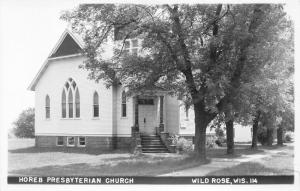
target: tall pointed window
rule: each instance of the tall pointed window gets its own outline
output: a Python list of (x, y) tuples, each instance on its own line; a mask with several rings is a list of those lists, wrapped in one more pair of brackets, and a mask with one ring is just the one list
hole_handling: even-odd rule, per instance
[(75, 114), (76, 118), (79, 118), (80, 116), (80, 98), (78, 89), (76, 89), (75, 98), (75, 109), (76, 107)]
[(62, 118), (67, 118), (65, 117), (72, 118), (75, 116), (77, 118), (81, 117), (80, 116), (80, 97), (79, 90), (76, 83), (75, 82), (72, 78), (69, 78), (65, 84), (64, 87), (62, 94)]
[(66, 95), (65, 90), (63, 90), (62, 95), (62, 118), (66, 118)]
[(73, 118), (73, 96), (72, 91), (69, 91), (68, 96), (68, 107), (69, 109), (68, 110), (69, 118)]
[(94, 92), (93, 99), (93, 116), (95, 117), (99, 117), (99, 97), (97, 92)]
[(49, 119), (50, 117), (50, 99), (48, 95), (46, 95), (45, 104), (45, 109), (46, 119)]
[(124, 90), (122, 93), (122, 98), (121, 96), (122, 102), (121, 107), (122, 109), (121, 110), (122, 114), (121, 115), (122, 117), (126, 117), (127, 115), (126, 101), (127, 97), (126, 99), (126, 94)]

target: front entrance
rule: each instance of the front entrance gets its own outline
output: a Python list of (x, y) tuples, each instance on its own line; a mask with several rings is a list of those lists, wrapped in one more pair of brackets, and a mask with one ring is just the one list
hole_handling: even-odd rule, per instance
[[(156, 113), (155, 106), (154, 104), (150, 104), (144, 103), (145, 104), (141, 104), (138, 106), (139, 112), (139, 124), (140, 132), (146, 134), (155, 134), (156, 132), (155, 125), (156, 127)], [(150, 102), (148, 103), (154, 103), (152, 102), (154, 101)]]

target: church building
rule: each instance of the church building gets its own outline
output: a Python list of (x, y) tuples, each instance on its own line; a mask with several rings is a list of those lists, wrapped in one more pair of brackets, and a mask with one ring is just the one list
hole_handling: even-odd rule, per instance
[[(139, 145), (144, 152), (167, 152), (171, 150), (167, 138), (173, 135), (192, 137), (194, 136), (194, 115), (192, 110), (186, 111), (181, 101), (175, 97), (169, 96), (167, 91), (159, 90), (152, 94), (135, 95), (127, 96), (126, 90), (121, 84), (112, 86), (108, 89), (102, 80), (98, 82), (88, 79), (88, 71), (80, 68), (85, 58), (82, 52), (84, 44), (81, 38), (67, 29), (62, 35), (37, 74), (31, 83), (28, 89), (35, 92), (35, 126), (36, 146), (41, 147), (72, 147), (95, 148), (106, 150), (117, 149), (132, 149)], [(129, 39), (126, 44), (126, 51), (133, 54), (138, 49), (140, 41), (136, 39)], [(112, 55), (113, 48), (115, 41), (110, 41), (107, 46), (107, 56)]]

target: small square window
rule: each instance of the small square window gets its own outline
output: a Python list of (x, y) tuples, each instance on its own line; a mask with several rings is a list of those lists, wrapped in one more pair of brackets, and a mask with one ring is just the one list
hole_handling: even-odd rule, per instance
[(125, 49), (129, 49), (130, 47), (130, 41), (125, 41)]
[(132, 54), (137, 55), (138, 51), (138, 50), (139, 49), (135, 48), (133, 49), (132, 50)]
[(64, 144), (64, 137), (60, 136), (58, 137), (57, 138), (57, 146), (63, 146)]
[(85, 147), (86, 145), (86, 137), (78, 137), (78, 146), (81, 147)]
[(133, 40), (131, 41), (132, 43), (132, 47), (138, 47), (138, 40)]
[(67, 146), (74, 147), (75, 145), (75, 137), (67, 137)]
[(124, 54), (129, 54), (129, 49), (126, 49), (122, 52), (124, 52)]

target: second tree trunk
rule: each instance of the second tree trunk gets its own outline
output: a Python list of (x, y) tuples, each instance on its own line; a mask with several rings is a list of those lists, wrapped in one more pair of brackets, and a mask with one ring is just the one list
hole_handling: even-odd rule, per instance
[(256, 149), (257, 147), (257, 136), (258, 126), (260, 114), (260, 112), (258, 111), (253, 121), (252, 134), (252, 143), (251, 148)]
[(227, 154), (234, 154), (234, 135), (233, 120), (230, 120), (226, 122), (226, 129), (227, 145)]
[(283, 146), (281, 145), (283, 145), (283, 128), (281, 127), (280, 126), (277, 130), (277, 145)]

